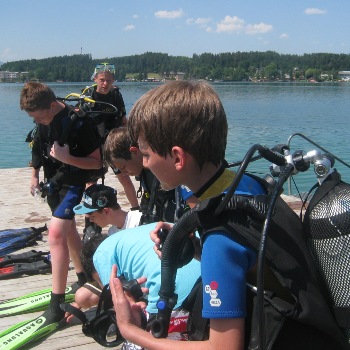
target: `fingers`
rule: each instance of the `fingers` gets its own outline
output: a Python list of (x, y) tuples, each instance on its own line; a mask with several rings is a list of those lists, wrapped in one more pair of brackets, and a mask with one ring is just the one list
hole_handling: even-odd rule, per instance
[(156, 253), (160, 260), (162, 258), (162, 254), (157, 245), (154, 245), (153, 248), (154, 252)]
[(64, 146), (60, 146), (58, 141), (54, 141), (54, 143), (51, 148), (50, 151), (50, 156), (60, 161), (64, 161), (65, 159), (69, 154), (69, 147), (66, 143)]
[[(110, 279), (110, 287), (112, 295), (114, 305), (120, 300), (119, 298), (127, 299), (131, 304), (136, 302), (135, 301), (130, 294), (124, 291), (122, 283), (119, 278), (116, 277), (117, 273), (117, 267), (118, 266), (114, 265), (112, 267)], [(137, 283), (140, 285), (145, 283), (148, 279), (145, 277), (141, 277), (137, 279)], [(143, 293), (148, 293), (149, 289), (145, 287), (142, 287), (141, 289)], [(141, 304), (142, 306), (142, 301)]]
[(165, 222), (158, 222), (154, 229), (150, 233), (150, 238), (158, 247), (161, 242), (160, 238), (159, 240), (158, 234), (159, 230), (164, 229), (168, 230), (169, 231), (172, 229), (173, 225)]
[(117, 268), (115, 264), (112, 267), (110, 278), (110, 282), (109, 283), (112, 296), (113, 303), (116, 308), (117, 302), (118, 300), (125, 299), (125, 294), (124, 296), (123, 288), (121, 282), (116, 276), (117, 272)]

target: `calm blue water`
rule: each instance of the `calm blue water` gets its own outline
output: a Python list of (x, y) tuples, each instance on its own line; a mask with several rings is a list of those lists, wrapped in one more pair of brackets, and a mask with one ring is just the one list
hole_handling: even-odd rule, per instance
[[(221, 98), (226, 111), (229, 123), (229, 137), (226, 157), (229, 162), (237, 161), (243, 158), (249, 147), (256, 143), (272, 147), (277, 144), (286, 143), (290, 135), (297, 132), (302, 133), (346, 162), (350, 164), (350, 155), (348, 150), (350, 123), (349, 117), (350, 107), (350, 84), (342, 83), (319, 84), (267, 83), (213, 83), (214, 87)], [(19, 109), (19, 95), (23, 84), (0, 84), (0, 168), (11, 168), (26, 167), (30, 158), (30, 150), (24, 140), (29, 130), (34, 126), (31, 118)], [(128, 112), (136, 100), (144, 93), (155, 86), (155, 83), (117, 83), (121, 88)], [(86, 83), (59, 83), (49, 84), (58, 96), (63, 97), (72, 92), (79, 92)], [(307, 191), (316, 181), (312, 166), (307, 172), (297, 174), (294, 178), (300, 191)], [(265, 161), (258, 161), (250, 164), (248, 170), (263, 175), (269, 172), (269, 163)], [(291, 146), (292, 152), (299, 149), (308, 151), (316, 148), (299, 137), (294, 137)], [(350, 181), (350, 170), (337, 161), (336, 167), (346, 181)]]

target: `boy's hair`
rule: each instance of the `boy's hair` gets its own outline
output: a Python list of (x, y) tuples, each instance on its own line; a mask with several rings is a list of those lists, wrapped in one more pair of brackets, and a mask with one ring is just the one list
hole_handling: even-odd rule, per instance
[(99, 75), (104, 74), (109, 74), (114, 81), (115, 79), (115, 74), (113, 72), (106, 70), (104, 71), (97, 71), (92, 74), (92, 80), (96, 79), (96, 77), (97, 79)]
[(140, 135), (145, 139), (153, 151), (164, 157), (171, 153), (172, 147), (178, 146), (193, 156), (201, 168), (207, 161), (217, 166), (224, 160), (227, 138), (227, 121), (225, 112), (219, 97), (210, 85), (205, 82), (173, 81), (159, 86), (146, 93), (135, 103), (128, 117), (128, 127), (131, 139), (136, 142)]
[(118, 158), (121, 159), (129, 160), (133, 157), (131, 157), (130, 147), (138, 145), (132, 142), (127, 127), (120, 127), (111, 130), (108, 135), (104, 144), (103, 151), (103, 155), (104, 161), (108, 164), (112, 165)]
[(83, 269), (87, 278), (89, 282), (93, 281), (93, 279), (92, 275), (96, 270), (93, 263), (93, 256), (98, 246), (109, 236), (105, 234), (98, 234), (100, 235), (95, 235), (93, 236), (88, 240), (84, 242), (82, 248), (80, 256)]
[(52, 102), (56, 101), (56, 97), (54, 92), (46, 85), (41, 83), (35, 82), (27, 82), (21, 91), (20, 98), (20, 106), (21, 110), (32, 112), (39, 110), (49, 109)]

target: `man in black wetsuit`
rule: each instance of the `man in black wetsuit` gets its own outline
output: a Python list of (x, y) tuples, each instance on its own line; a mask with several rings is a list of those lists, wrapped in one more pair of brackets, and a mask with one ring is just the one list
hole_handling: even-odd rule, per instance
[(97, 64), (91, 79), (96, 83), (94, 85), (86, 87), (82, 92), (83, 95), (88, 96), (97, 102), (93, 105), (92, 110), (100, 111), (94, 118), (98, 126), (99, 132), (102, 138), (105, 139), (111, 129), (127, 125), (125, 104), (121, 93), (119, 87), (112, 84), (115, 82), (115, 66), (112, 64), (103, 63), (105, 64)]
[[(20, 97), (20, 108), (28, 113), (38, 125), (38, 130), (36, 134), (32, 151), (32, 175), (30, 185), (30, 191), (32, 195), (41, 190), (42, 196), (46, 198), (52, 212), (51, 221), (49, 227), (49, 240), (52, 268), (52, 294), (49, 308), (45, 312), (48, 322), (57, 322), (64, 318), (64, 313), (59, 306), (64, 300), (70, 258), (72, 260), (78, 277), (78, 284), (82, 285), (86, 280), (80, 260), (81, 240), (76, 228), (73, 207), (80, 203), (85, 186), (90, 177), (91, 169), (99, 169), (101, 165), (100, 142), (91, 124), (87, 118), (82, 118), (73, 112), (73, 108), (57, 100), (53, 91), (46, 85), (35, 82), (29, 82), (23, 87)], [(42, 166), (44, 171), (44, 182), (39, 183), (39, 173)]]
[[(96, 84), (85, 88), (82, 92), (83, 95), (88, 96), (96, 102), (91, 109), (100, 112), (93, 116), (103, 144), (110, 130), (123, 126), (126, 126), (127, 122), (125, 106), (123, 98), (119, 88), (113, 84), (115, 81), (115, 66), (112, 64), (103, 63), (96, 65), (92, 78)], [(127, 198), (129, 201), (132, 208), (138, 209), (139, 205), (134, 186), (129, 176), (121, 173), (112, 168), (123, 187)], [(101, 232), (101, 228), (91, 224), (88, 220), (86, 220), (85, 227), (85, 231), (88, 237), (96, 233)], [(98, 178), (92, 180), (97, 181)]]

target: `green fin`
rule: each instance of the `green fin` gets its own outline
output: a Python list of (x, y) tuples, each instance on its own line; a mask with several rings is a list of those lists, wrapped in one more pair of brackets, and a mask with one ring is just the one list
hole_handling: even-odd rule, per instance
[[(16, 298), (4, 301), (0, 303), (0, 318), (12, 315), (22, 314), (44, 310), (46, 309), (49, 304), (51, 296), (51, 289), (45, 289), (40, 291), (28, 294), (21, 297)], [(65, 291), (65, 302), (69, 303), (74, 301), (74, 293), (71, 287), (67, 287)]]
[(15, 325), (0, 333), (0, 350), (12, 350), (19, 349), (21, 346), (26, 345), (31, 342), (36, 341), (57, 330), (61, 326), (61, 322), (46, 323), (46, 317), (42, 315), (34, 319), (27, 321), (21, 322)]

